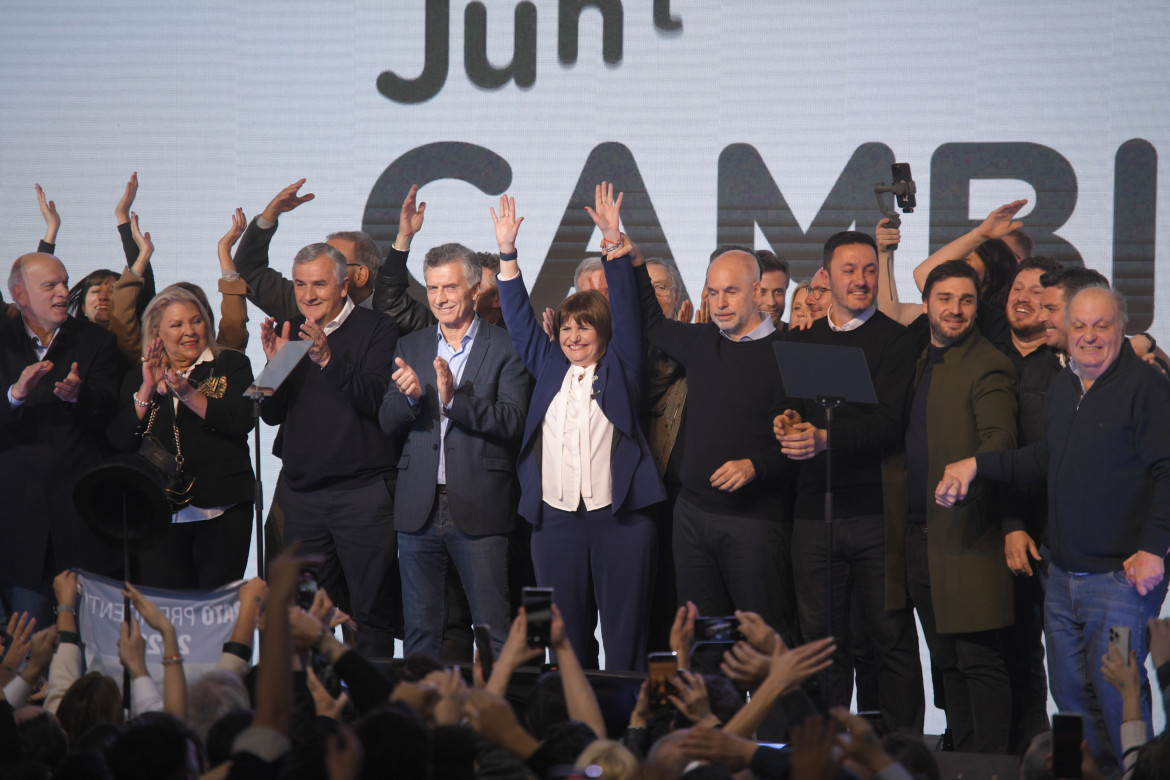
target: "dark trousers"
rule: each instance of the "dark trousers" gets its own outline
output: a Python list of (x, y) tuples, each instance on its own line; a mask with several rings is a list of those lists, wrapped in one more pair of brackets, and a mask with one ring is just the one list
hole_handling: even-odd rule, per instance
[(947, 634), (938, 634), (931, 591), (927, 547), (927, 527), (923, 524), (911, 523), (907, 536), (907, 586), (918, 612), (932, 660), (941, 673), (945, 690), (947, 721), (953, 736), (955, 751), (1006, 754), (1009, 748), (1012, 704), (1012, 693), (1004, 655), (1002, 630)]
[(318, 572), (319, 585), (331, 594), (344, 582), (350, 597), (352, 616), (357, 624), (357, 650), (371, 660), (393, 658), (395, 629), (399, 620), (401, 599), (397, 555), (396, 534), (393, 525), (393, 499), (384, 480), (378, 480), (368, 485), (346, 489), (325, 488), (307, 492), (296, 491), (284, 483), (278, 486), (277, 498), (284, 512), (284, 544), (300, 539), (299, 554), (319, 554), (325, 558)]
[(253, 522), (253, 503), (247, 502), (230, 507), (223, 515), (208, 520), (171, 524), (162, 540), (157, 545), (138, 553), (138, 579), (142, 585), (171, 589), (212, 589), (242, 578), (246, 569)]
[(792, 591), (785, 588), (785, 568), (791, 566), (790, 538), (784, 531), (791, 526), (782, 519), (764, 520), (706, 512), (681, 497), (675, 502), (674, 521), (674, 553), (679, 603), (694, 602), (703, 616), (730, 616), (736, 609), (756, 612), (788, 642), (795, 623), (794, 597)]
[(599, 611), (608, 670), (645, 670), (650, 607), (657, 550), (657, 541), (654, 523), (647, 514), (627, 513), (615, 517), (610, 507), (588, 511), (581, 505), (576, 512), (566, 512), (543, 504), (541, 525), (534, 528), (531, 539), (532, 558), (538, 586), (554, 588), (554, 600), (562, 614), (567, 637), (586, 668), (598, 666), (589, 648), (594, 646), (593, 638)]
[[(852, 667), (847, 636), (851, 615), (859, 615), (869, 644), (873, 647), (877, 672), (879, 707), (890, 730), (922, 731), (925, 705), (917, 631), (911, 609), (891, 611), (884, 609), (885, 583), (884, 519), (881, 514), (834, 519), (832, 543), (832, 608), (833, 632), (838, 648), (828, 672), (832, 677), (832, 706), (849, 707), (852, 695)], [(801, 633), (807, 639), (826, 637), (830, 631), (826, 622), (826, 554), (825, 525), (823, 519), (797, 519), (794, 525), (792, 552)]]
[(1043, 638), (1044, 603), (1050, 554), (1046, 546), (1040, 546), (1041, 561), (1031, 561), (1034, 574), (1030, 577), (1021, 575), (1014, 579), (1015, 624), (1005, 631), (1005, 654), (1013, 694), (1012, 753), (1022, 754), (1036, 735), (1051, 728), (1047, 711), (1048, 697), (1048, 685)]

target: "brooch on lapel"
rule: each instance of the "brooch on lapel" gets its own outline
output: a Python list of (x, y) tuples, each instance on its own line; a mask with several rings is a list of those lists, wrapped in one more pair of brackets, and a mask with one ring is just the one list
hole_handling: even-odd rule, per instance
[(222, 399), (226, 393), (227, 383), (226, 377), (213, 375), (200, 382), (197, 389), (207, 397), (211, 399)]
[(593, 387), (590, 395), (591, 399), (593, 398), (597, 398), (601, 393), (602, 388), (596, 386), (601, 376), (595, 373), (592, 378)]

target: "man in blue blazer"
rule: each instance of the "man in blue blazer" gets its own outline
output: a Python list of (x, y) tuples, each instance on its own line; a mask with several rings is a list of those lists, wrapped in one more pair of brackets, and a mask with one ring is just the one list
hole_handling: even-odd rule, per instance
[(448, 565), (452, 562), (467, 594), (474, 623), (491, 625), (497, 653), (510, 625), (507, 570), (508, 533), (514, 529), (518, 490), (515, 465), (525, 422), (529, 391), (529, 377), (506, 332), (482, 320), (475, 311), (482, 271), (471, 250), (459, 244), (445, 244), (429, 250), (423, 264), (429, 305), (438, 323), (399, 340), (391, 384), (380, 408), (380, 423), (386, 435), (405, 438), (395, 499), (395, 526), (398, 536), (405, 620), (405, 653), (440, 658), (446, 617), (445, 585)]

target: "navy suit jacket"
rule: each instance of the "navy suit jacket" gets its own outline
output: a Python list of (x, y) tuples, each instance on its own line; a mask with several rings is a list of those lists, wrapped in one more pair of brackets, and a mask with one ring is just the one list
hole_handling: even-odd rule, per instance
[[(666, 493), (638, 421), (643, 366), (646, 350), (643, 343), (640, 312), (630, 258), (621, 258), (604, 263), (612, 315), (612, 337), (596, 371), (594, 390), (599, 407), (615, 428), (611, 461), (613, 509), (614, 515), (638, 511), (666, 499)], [(523, 435), (518, 466), (521, 490), (519, 514), (538, 527), (542, 518), (541, 435), (544, 416), (563, 383), (570, 364), (557, 339), (550, 341), (536, 321), (521, 274), (510, 280), (497, 279), (502, 309), (511, 340), (536, 382)]]
[[(531, 382), (505, 331), (481, 320), (447, 414), (449, 419), (445, 443), (447, 498), (452, 518), (462, 532), (474, 535), (507, 533), (514, 528), (518, 492), (515, 463), (525, 419)], [(441, 411), (433, 362), (437, 354), (437, 327), (432, 325), (400, 339), (395, 353), (415, 371), (423, 392), (416, 406), (391, 382), (380, 408), (379, 421), (385, 434), (406, 439), (399, 462), (394, 517), (396, 531), (417, 532), (427, 523), (434, 502), (441, 433)]]

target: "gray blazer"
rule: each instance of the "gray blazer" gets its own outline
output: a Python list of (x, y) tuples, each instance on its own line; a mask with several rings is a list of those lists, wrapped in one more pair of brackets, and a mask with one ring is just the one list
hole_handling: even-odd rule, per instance
[[(475, 535), (508, 533), (514, 528), (519, 493), (515, 465), (524, 428), (530, 393), (530, 378), (506, 331), (481, 321), (448, 412), (449, 421), (445, 445), (448, 506), (454, 521), (462, 532)], [(437, 353), (437, 326), (431, 326), (399, 339), (396, 352), (417, 374), (424, 393), (414, 407), (392, 381), (379, 411), (380, 426), (387, 435), (406, 439), (399, 463), (394, 515), (396, 531), (417, 532), (427, 523), (435, 498), (441, 429), (440, 406), (433, 363)]]

